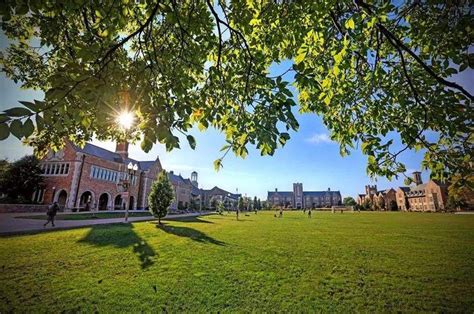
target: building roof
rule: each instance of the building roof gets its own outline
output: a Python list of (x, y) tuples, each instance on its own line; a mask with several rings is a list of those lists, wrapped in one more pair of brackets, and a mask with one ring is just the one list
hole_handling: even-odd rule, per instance
[[(329, 194), (333, 196), (336, 195), (340, 196), (340, 191), (303, 191), (303, 196), (323, 197)], [(294, 192), (290, 191), (268, 191), (268, 197), (272, 197), (272, 196), (276, 195), (284, 197), (292, 197), (294, 196)]]
[(323, 197), (329, 194), (334, 196), (335, 195), (339, 195), (340, 197), (340, 192), (338, 191), (303, 191), (303, 196), (304, 196)]
[(276, 192), (274, 191), (270, 192), (269, 190), (268, 195), (268, 197), (270, 197), (274, 195), (276, 195), (284, 197), (293, 197), (293, 192), (285, 191), (276, 191)]
[(416, 191), (424, 191), (426, 187), (427, 184), (422, 184), (418, 185), (415, 186), (411, 187), (410, 186), (410, 190), (411, 192)]
[(403, 186), (398, 188), (400, 189), (404, 192), (406, 193), (406, 192), (410, 191), (410, 187), (407, 187)]
[(131, 162), (138, 165), (139, 169), (144, 171), (149, 170), (156, 161), (138, 161), (134, 159), (130, 158), (123, 159), (120, 154), (108, 150), (95, 145), (90, 143), (86, 143), (84, 147), (82, 148), (73, 144), (72, 144), (75, 149), (80, 152), (100, 158), (106, 160), (119, 163), (127, 164)]
[[(168, 173), (168, 177), (172, 183), (177, 184), (187, 184), (186, 180), (190, 181), (188, 179), (184, 179), (181, 175), (182, 174), (176, 175), (171, 171), (169, 172)], [(189, 183), (190, 185), (190, 182)]]
[(225, 195), (231, 198), (237, 199), (242, 196), (240, 195), (242, 194), (231, 193), (216, 186), (215, 185), (212, 189), (208, 190), (206, 190), (202, 189), (201, 191), (206, 194), (219, 195)]

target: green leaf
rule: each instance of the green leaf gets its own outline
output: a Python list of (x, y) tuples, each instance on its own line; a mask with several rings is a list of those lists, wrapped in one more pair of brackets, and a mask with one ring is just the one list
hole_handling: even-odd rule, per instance
[(37, 107), (36, 103), (25, 101), (19, 101), (20, 103), (31, 110), (35, 112), (38, 111), (38, 105)]
[(213, 164), (214, 164), (214, 168), (217, 172), (218, 171), (223, 167), (222, 164), (222, 159), (219, 159), (215, 160)]
[(146, 138), (141, 142), (141, 149), (145, 152), (149, 152), (153, 146), (153, 143)]
[(41, 115), (37, 114), (36, 114), (35, 118), (36, 120), (36, 125), (39, 132), (43, 130), (44, 128), (44, 120)]
[(34, 131), (34, 125), (31, 119), (29, 118), (28, 118), (23, 125), (23, 129), (22, 134), (23, 132), (24, 137), (29, 137)]
[(2, 140), (6, 139), (10, 135), (10, 131), (8, 125), (5, 123), (0, 123), (0, 140)]
[(193, 150), (194, 150), (196, 146), (196, 142), (193, 136), (191, 135), (187, 135), (187, 139), (190, 146)]
[(19, 107), (13, 107), (15, 108), (11, 108), (4, 111), (8, 116), (15, 117), (19, 117), (31, 115), (31, 111), (25, 108)]
[(20, 120), (16, 119), (17, 120), (13, 120), (10, 124), (10, 130), (11, 134), (12, 134), (19, 139), (21, 139), (23, 136), (22, 122)]
[(3, 123), (9, 120), (11, 119), (6, 115), (4, 114), (0, 114), (0, 123)]

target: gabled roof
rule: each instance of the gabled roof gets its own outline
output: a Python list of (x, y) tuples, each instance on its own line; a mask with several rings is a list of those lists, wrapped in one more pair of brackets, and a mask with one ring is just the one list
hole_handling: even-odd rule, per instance
[(400, 189), (404, 192), (406, 193), (406, 192), (410, 191), (410, 187), (403, 186), (398, 188)]
[(212, 195), (225, 195), (232, 198), (236, 199), (242, 196), (240, 195), (242, 194), (237, 194), (231, 193), (216, 186), (213, 187), (213, 188), (209, 190), (203, 190), (205, 189), (200, 190), (205, 194)]
[(152, 161), (138, 161), (134, 159), (130, 158), (123, 159), (119, 153), (113, 152), (90, 143), (86, 143), (84, 147), (82, 148), (71, 143), (76, 151), (90, 155), (106, 160), (119, 163), (127, 164), (131, 162), (138, 165), (139, 169), (145, 171), (152, 167), (158, 160)]
[(156, 162), (157, 161), (139, 161), (138, 164), (140, 169), (145, 171), (150, 169)]
[(174, 173), (170, 172), (168, 172), (168, 177), (172, 183), (177, 184), (186, 184), (186, 180), (180, 175), (175, 175)]

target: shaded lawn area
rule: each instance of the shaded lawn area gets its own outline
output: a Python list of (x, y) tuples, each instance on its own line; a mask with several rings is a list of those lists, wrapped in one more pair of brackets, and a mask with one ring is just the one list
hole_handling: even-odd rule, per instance
[(284, 213), (283, 219), (273, 218), (273, 211), (241, 217), (237, 222), (234, 215), (214, 215), (175, 221), (166, 221), (161, 228), (150, 222), (96, 226), (79, 229), (0, 238), (0, 312), (54, 312), (67, 311), (99, 312), (181, 311), (194, 312), (215, 311), (286, 311), (311, 312), (320, 310), (341, 312), (352, 311), (452, 311), (473, 312), (474, 305), (474, 215), (460, 215), (409, 213), (313, 213), (311, 220), (301, 212)]
[[(101, 219), (124, 218), (125, 212), (116, 212), (118, 213), (110, 212), (98, 212), (94, 215), (90, 213), (76, 214), (59, 214), (55, 216), (55, 220), (80, 220)], [(142, 212), (130, 212), (128, 217), (144, 217), (153, 216), (149, 212), (146, 211)], [(38, 215), (20, 216), (14, 218), (33, 219), (46, 220), (46, 214), (42, 215)]]

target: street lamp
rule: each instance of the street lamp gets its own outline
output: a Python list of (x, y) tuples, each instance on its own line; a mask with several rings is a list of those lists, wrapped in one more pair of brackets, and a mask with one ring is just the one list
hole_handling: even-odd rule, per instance
[[(122, 180), (122, 185), (124, 194), (124, 198), (125, 200), (129, 199), (129, 189), (131, 184), (132, 184), (134, 176), (135, 176), (138, 169), (138, 165), (131, 162), (127, 165), (128, 172), (128, 176), (126, 179)], [(129, 211), (129, 206), (126, 206), (126, 203), (124, 203), (125, 207), (125, 221), (128, 221)]]

